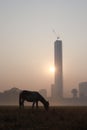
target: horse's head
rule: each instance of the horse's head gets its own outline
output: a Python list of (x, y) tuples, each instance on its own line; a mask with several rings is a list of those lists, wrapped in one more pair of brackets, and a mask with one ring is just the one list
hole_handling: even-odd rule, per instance
[(47, 100), (45, 104), (44, 105), (44, 106), (47, 112), (49, 109), (49, 102)]

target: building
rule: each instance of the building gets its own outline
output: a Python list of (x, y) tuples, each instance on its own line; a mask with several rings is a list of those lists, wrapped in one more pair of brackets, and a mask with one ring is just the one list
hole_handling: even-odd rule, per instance
[(79, 84), (79, 96), (80, 100), (82, 98), (87, 98), (87, 82), (82, 82), (80, 83)]
[(57, 39), (54, 43), (54, 57), (55, 71), (55, 81), (54, 82), (55, 86), (54, 84), (55, 94), (55, 98), (58, 99), (64, 98), (63, 97), (63, 77), (62, 64), (62, 41), (59, 39)]

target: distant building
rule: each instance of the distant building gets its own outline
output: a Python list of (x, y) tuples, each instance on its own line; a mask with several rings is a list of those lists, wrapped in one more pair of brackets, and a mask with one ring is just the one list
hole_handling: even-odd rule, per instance
[(54, 80), (55, 84), (54, 88), (55, 94), (56, 95), (54, 95), (56, 99), (60, 99), (63, 98), (63, 77), (62, 64), (62, 41), (58, 39), (54, 42), (54, 57), (55, 71), (55, 82)]
[(82, 98), (87, 98), (87, 82), (83, 82), (79, 83), (79, 97)]

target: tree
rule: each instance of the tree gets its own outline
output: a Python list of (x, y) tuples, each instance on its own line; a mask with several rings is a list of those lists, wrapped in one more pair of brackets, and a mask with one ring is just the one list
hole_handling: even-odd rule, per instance
[(71, 90), (72, 95), (73, 93), (73, 98), (77, 98), (77, 92), (78, 94), (77, 88), (76, 90), (75, 88)]

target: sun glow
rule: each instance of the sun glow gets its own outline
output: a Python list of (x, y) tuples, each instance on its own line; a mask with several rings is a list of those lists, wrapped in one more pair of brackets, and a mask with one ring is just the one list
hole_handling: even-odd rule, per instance
[(53, 66), (50, 67), (50, 72), (53, 73), (55, 72), (55, 67)]

